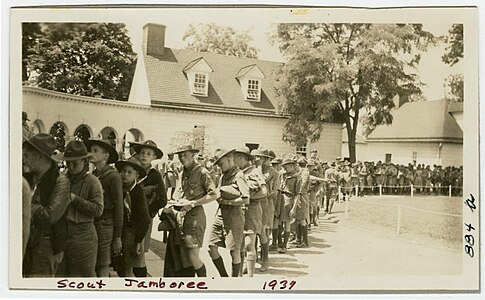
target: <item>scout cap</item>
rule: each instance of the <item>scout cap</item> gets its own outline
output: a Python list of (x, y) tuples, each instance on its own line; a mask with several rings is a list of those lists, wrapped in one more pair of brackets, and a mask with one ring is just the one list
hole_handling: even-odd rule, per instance
[(85, 144), (82, 141), (74, 140), (67, 144), (66, 148), (64, 152), (57, 155), (55, 157), (56, 160), (65, 161), (71, 161), (83, 159), (90, 157), (94, 154), (88, 151)]
[(265, 157), (270, 159), (274, 158), (270, 155), (269, 150), (265, 149), (256, 149), (252, 151), (251, 154), (256, 157)]
[(136, 153), (140, 153), (141, 148), (148, 148), (154, 150), (157, 159), (159, 159), (163, 157), (163, 151), (158, 148), (156, 143), (155, 142), (151, 140), (147, 140), (147, 141), (140, 143), (130, 143), (133, 147), (135, 149)]
[(57, 147), (57, 145), (53, 136), (49, 134), (41, 133), (38, 134), (33, 136), (29, 139), (24, 141), (23, 144), (24, 145), (28, 144), (45, 156), (55, 161), (56, 161), (56, 158), (52, 156)]
[(137, 159), (133, 157), (131, 157), (127, 160), (116, 161), (115, 166), (116, 168), (120, 173), (124, 166), (130, 166), (134, 168), (139, 173), (139, 177), (142, 178), (146, 176), (146, 170), (142, 167), (141, 162)]
[(187, 151), (195, 153), (198, 153), (199, 151), (200, 150), (196, 149), (191, 145), (180, 145), (176, 150), (171, 153), (176, 154), (182, 153)]
[(294, 157), (290, 156), (285, 158), (284, 158), (282, 162), (282, 165), (291, 164), (296, 164), (297, 162)]
[(91, 139), (84, 142), (89, 151), (93, 145), (96, 145), (101, 147), (106, 150), (109, 154), (109, 157), (107, 161), (107, 164), (111, 164), (116, 162), (119, 158), (118, 153), (115, 148), (111, 145), (110, 141), (105, 139), (104, 140), (98, 139)]
[(280, 164), (282, 163), (282, 159), (278, 157), (276, 158), (274, 158), (271, 162), (271, 164)]
[(240, 191), (235, 187), (232, 185), (226, 185), (228, 186), (223, 186), (220, 188), (220, 192), (221, 196), (224, 200), (233, 200), (239, 198), (241, 195)]
[(230, 150), (222, 148), (218, 148), (220, 149), (216, 149), (214, 155), (214, 164), (218, 164), (219, 160), (228, 154), (235, 152), (235, 149), (230, 149)]
[(254, 160), (254, 157), (251, 153), (248, 147), (247, 146), (243, 146), (245, 147), (238, 148), (235, 150), (235, 154), (236, 153), (244, 154), (248, 159), (249, 160)]
[(25, 121), (30, 121), (30, 119), (28, 119), (28, 116), (27, 112), (23, 111), (22, 112), (22, 120)]

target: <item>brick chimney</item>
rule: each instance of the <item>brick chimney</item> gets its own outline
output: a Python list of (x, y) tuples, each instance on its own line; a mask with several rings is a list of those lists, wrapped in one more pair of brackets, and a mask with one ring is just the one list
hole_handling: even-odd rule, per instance
[(146, 55), (160, 56), (164, 54), (165, 42), (165, 34), (166, 26), (159, 24), (147, 23), (143, 28), (143, 53)]

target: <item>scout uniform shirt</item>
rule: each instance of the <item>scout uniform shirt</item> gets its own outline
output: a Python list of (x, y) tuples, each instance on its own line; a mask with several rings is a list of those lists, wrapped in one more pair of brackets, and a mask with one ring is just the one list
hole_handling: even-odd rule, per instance
[(301, 176), (297, 171), (295, 174), (291, 175), (286, 174), (281, 186), (283, 201), (282, 210), (280, 214), (280, 222), (290, 222), (290, 212), (293, 207), (296, 195), (297, 197), (301, 191)]
[(250, 197), (250, 202), (247, 206), (247, 210), (245, 214), (245, 231), (256, 233), (260, 233), (262, 226), (262, 216), (261, 201), (267, 196), (266, 192), (262, 189), (263, 185), (266, 186), (266, 182), (264, 177), (260, 170), (255, 166), (251, 165), (244, 169), (243, 172), (249, 187)]
[[(184, 168), (181, 178), (181, 193), (183, 198), (189, 200), (196, 200), (206, 195), (215, 195), (215, 187), (208, 170), (196, 162), (190, 169)], [(205, 229), (206, 227), (206, 218), (203, 206), (199, 205), (194, 207), (186, 213), (183, 225), (183, 233), (186, 235), (185, 242), (186, 247), (194, 248), (197, 247), (202, 247)], [(191, 236), (193, 238), (187, 238), (187, 236)]]

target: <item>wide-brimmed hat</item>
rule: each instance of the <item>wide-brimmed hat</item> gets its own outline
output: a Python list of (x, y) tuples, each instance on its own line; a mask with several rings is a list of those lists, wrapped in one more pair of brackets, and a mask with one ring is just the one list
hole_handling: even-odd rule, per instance
[(282, 160), (282, 165), (291, 164), (296, 164), (297, 162), (297, 161), (294, 157), (290, 156), (291, 157), (287, 157)]
[(282, 159), (278, 157), (274, 158), (271, 162), (271, 164), (280, 164), (282, 163)]
[(236, 152), (235, 151), (235, 149), (230, 149), (218, 148), (220, 149), (216, 149), (214, 155), (214, 164), (217, 164), (221, 158), (222, 158), (228, 154)]
[(54, 150), (56, 150), (57, 145), (55, 140), (53, 136), (49, 134), (41, 133), (38, 134), (33, 136), (29, 139), (25, 140), (23, 143), (23, 145), (27, 144), (31, 146), (45, 156), (52, 159), (52, 160), (56, 160), (57, 159), (53, 156)]
[(315, 160), (311, 159), (309, 161), (308, 159), (307, 166), (316, 166), (316, 164)]
[(243, 146), (245, 147), (236, 148), (235, 153), (237, 153), (244, 154), (248, 159), (249, 160), (254, 160), (254, 156), (251, 153), (250, 149), (247, 146)]
[(120, 173), (124, 166), (130, 166), (134, 168), (139, 173), (139, 177), (142, 178), (146, 176), (146, 171), (142, 166), (140, 161), (134, 157), (131, 157), (127, 160), (116, 161), (115, 166)]
[(176, 154), (182, 153), (187, 151), (195, 153), (198, 153), (199, 151), (200, 150), (196, 149), (191, 145), (180, 145), (176, 150), (171, 153)]
[(116, 162), (119, 158), (118, 153), (114, 147), (111, 144), (109, 140), (93, 139), (91, 139), (84, 142), (88, 150), (91, 150), (92, 145), (96, 145), (101, 147), (106, 150), (109, 154), (109, 157), (107, 161), (107, 164), (111, 164)]
[(29, 120), (27, 112), (23, 111), (22, 112), (22, 120), (25, 121), (30, 121), (30, 118)]
[(154, 150), (157, 159), (163, 158), (163, 151), (158, 148), (156, 143), (155, 142), (151, 140), (148, 140), (140, 143), (130, 143), (133, 147), (136, 152), (136, 153), (140, 153), (141, 148), (148, 148)]
[(65, 161), (71, 161), (84, 159), (92, 156), (94, 154), (90, 152), (89, 153), (86, 146), (82, 141), (76, 140), (72, 140), (74, 141), (69, 142), (66, 147), (64, 152), (57, 155), (55, 157), (56, 160)]
[(297, 161), (298, 163), (299, 164), (305, 164), (306, 166), (307, 162), (307, 159), (304, 157), (300, 157), (300, 159), (299, 157)]
[(270, 154), (268, 149), (256, 149), (252, 151), (251, 150), (251, 154), (256, 157), (265, 157), (269, 159), (273, 159), (273, 158)]

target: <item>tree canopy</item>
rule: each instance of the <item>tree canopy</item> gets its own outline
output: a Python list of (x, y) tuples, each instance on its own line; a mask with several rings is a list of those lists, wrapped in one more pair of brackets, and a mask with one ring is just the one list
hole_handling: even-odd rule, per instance
[(29, 84), (52, 90), (73, 94), (126, 101), (128, 99), (136, 63), (136, 55), (133, 51), (131, 42), (127, 34), (124, 24), (104, 23), (24, 23), (22, 28), (23, 34), (23, 79), (28, 80)]
[(208, 24), (200, 24), (196, 25), (190, 24), (182, 39), (187, 42), (186, 49), (201, 52), (208, 52), (221, 54), (240, 57), (257, 58), (258, 52), (256, 48), (249, 46), (250, 42), (254, 39), (246, 32), (237, 32), (231, 27), (220, 26), (213, 23)]
[(447, 46), (445, 50), (445, 54), (442, 57), (443, 62), (452, 66), (460, 61), (461, 58), (463, 58), (463, 48), (464, 50), (463, 41), (463, 24), (453, 24), (448, 33), (448, 35), (446, 38)]
[(349, 152), (351, 161), (355, 161), (355, 138), (361, 112), (363, 112), (362, 122), (369, 133), (378, 125), (392, 123), (391, 109), (395, 106), (393, 100), (396, 96), (408, 96), (414, 94), (421, 94), (422, 83), (414, 71), (420, 60), (420, 52), (426, 51), (428, 45), (435, 42), (434, 36), (423, 29), (421, 24), (279, 24), (272, 38), (273, 42), (278, 44), (287, 62), (280, 70), (276, 87), (276, 93), (280, 101), (282, 110), (290, 116), (284, 130), (283, 139), (297, 145), (306, 145), (307, 141), (316, 142), (320, 137), (324, 122), (332, 121), (336, 110), (344, 121), (349, 139)]
[[(463, 24), (453, 24), (448, 32), (448, 36), (446, 38), (447, 46), (445, 50), (445, 53), (442, 57), (443, 62), (452, 66), (458, 63), (463, 57), (463, 52), (464, 48), (463, 41)], [(463, 74), (450, 74), (446, 80), (446, 84), (447, 84), (449, 88), (449, 92), (447, 93), (446, 98), (452, 101), (457, 102), (464, 102), (464, 78)]]

